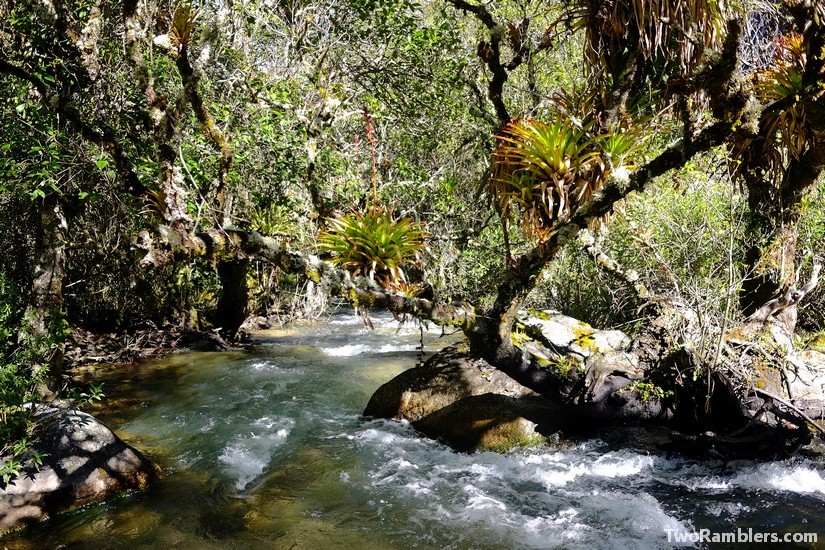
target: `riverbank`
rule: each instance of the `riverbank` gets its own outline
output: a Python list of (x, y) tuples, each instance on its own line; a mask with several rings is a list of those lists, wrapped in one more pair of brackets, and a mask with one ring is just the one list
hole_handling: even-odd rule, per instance
[[(174, 547), (194, 548), (311, 549), (334, 545), (379, 550), (466, 548), (575, 549), (610, 546), (645, 548), (668, 547), (665, 529), (709, 529), (722, 532), (751, 527), (781, 532), (819, 531), (825, 537), (825, 471), (821, 457), (805, 456), (774, 462), (690, 458), (656, 450), (656, 435), (636, 428), (594, 430), (560, 446), (523, 447), (504, 453), (463, 453), (423, 436), (405, 422), (366, 419), (360, 414), (376, 388), (417, 363), (420, 334), (416, 325), (399, 326), (388, 314), (373, 315), (374, 332), (352, 314), (334, 316), (324, 323), (299, 323), (255, 334), (250, 347), (222, 353), (182, 352), (132, 365), (102, 366), (84, 372), (83, 381), (105, 385), (108, 401), (93, 412), (128, 442), (157, 460), (169, 474), (143, 493), (70, 513), (29, 532), (2, 539), (9, 550), (32, 550), (63, 545), (75, 549)], [(447, 342), (436, 328), (424, 333), (425, 357), (430, 357)]]

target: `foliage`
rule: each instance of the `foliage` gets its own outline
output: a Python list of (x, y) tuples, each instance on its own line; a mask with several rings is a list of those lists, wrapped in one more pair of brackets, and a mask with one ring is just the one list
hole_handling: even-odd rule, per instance
[[(61, 349), (68, 334), (68, 328), (62, 315), (52, 315), (52, 323), (46, 335), (35, 335), (28, 318), (21, 313), (24, 305), (14, 288), (0, 271), (0, 459), (0, 479), (6, 483), (18, 476), (25, 467), (40, 468), (45, 455), (32, 448), (45, 426), (42, 417), (37, 416), (36, 408), (43, 398), (43, 389), (49, 380), (48, 367), (31, 368), (33, 364), (41, 358)], [(80, 391), (74, 388), (60, 388), (59, 397), (70, 400), (78, 409), (104, 398), (101, 383)]]
[[(823, 260), (821, 253), (817, 252), (825, 249), (825, 192), (822, 186), (818, 186), (805, 200), (802, 209), (803, 213), (799, 223), (799, 268), (801, 277), (810, 272), (813, 262)], [(820, 283), (806, 298), (799, 309), (798, 314), (798, 327), (802, 330), (812, 333), (818, 333), (825, 330), (825, 287)]]
[(675, 393), (671, 390), (664, 391), (666, 389), (649, 382), (634, 381), (631, 385), (624, 388), (620, 391), (637, 392), (643, 403), (647, 403), (653, 400), (659, 401), (665, 399), (672, 399)]
[(552, 122), (544, 123), (533, 120), (521, 120), (509, 123), (498, 137), (499, 143), (493, 153), (491, 184), (502, 218), (509, 221), (519, 214), (522, 231), (527, 237), (545, 240), (553, 234), (556, 225), (569, 219), (581, 205), (587, 202), (609, 177), (626, 177), (644, 141), (639, 130), (607, 132), (591, 135), (594, 124), (588, 121), (584, 124), (572, 117), (558, 112)]
[(0, 469), (0, 476), (5, 484), (18, 474), (21, 469), (31, 463), (38, 467), (43, 456), (32, 453), (30, 448), (38, 429), (33, 404), (41, 399), (41, 388), (48, 378), (48, 368), (34, 369), (30, 368), (31, 361), (43, 351), (59, 346), (66, 333), (61, 318), (57, 318), (49, 336), (39, 338), (34, 336), (22, 314), (23, 305), (14, 289), (0, 271), (0, 455), (3, 459)]
[(806, 45), (801, 35), (792, 33), (778, 39), (773, 64), (754, 75), (754, 90), (759, 100), (770, 107), (765, 111), (761, 125), (764, 130), (759, 135), (737, 141), (733, 149), (734, 156), (739, 162), (733, 165), (735, 174), (740, 175), (745, 171), (763, 168), (776, 180), (782, 177), (785, 164), (791, 158), (798, 160), (808, 145), (811, 135), (811, 130), (807, 112), (809, 108), (802, 99), (804, 95), (803, 80), (807, 59)]
[[(724, 316), (727, 302), (738, 293), (744, 268), (741, 260), (755, 237), (748, 232), (744, 208), (745, 197), (724, 181), (714, 158), (691, 164), (674, 174), (670, 182), (662, 181), (651, 192), (634, 196), (626, 201), (606, 222), (602, 229), (604, 252), (628, 270), (634, 271), (651, 294), (670, 297), (703, 313), (720, 319)], [(567, 246), (549, 269), (532, 302), (538, 307), (555, 309), (595, 326), (604, 327), (631, 326), (642, 321), (638, 296), (630, 284), (602, 271), (584, 251), (577, 241)], [(732, 269), (734, 275), (733, 288), (729, 279)]]
[(392, 210), (385, 207), (373, 207), (363, 213), (353, 212), (328, 220), (328, 229), (319, 236), (318, 245), (322, 249), (333, 253), (332, 262), (346, 269), (355, 275), (366, 276), (386, 287), (408, 282), (403, 269), (407, 265), (413, 265), (419, 260), (419, 254), (425, 247), (426, 232), (421, 224), (410, 218), (394, 219)]
[(677, 2), (662, 2), (651, 0), (636, 0), (616, 1), (608, 4), (595, 0), (565, 0), (564, 16), (557, 22), (573, 30), (584, 30), (586, 46), (584, 50), (584, 56), (594, 76), (608, 86), (615, 84), (628, 64), (634, 61), (627, 54), (627, 44), (633, 44), (654, 67), (658, 62), (658, 78), (664, 77), (668, 72), (661, 67), (675, 63), (677, 71), (686, 72), (698, 63), (705, 49), (719, 45), (724, 35), (725, 13), (722, 3), (709, 0), (692, 0)]
[(744, 251), (749, 244), (745, 221), (742, 214), (743, 196), (730, 188), (729, 184), (717, 182), (696, 183), (693, 188), (681, 190), (660, 186), (657, 191), (629, 203), (623, 214), (618, 215), (609, 235), (609, 250), (629, 266), (639, 271), (648, 289), (653, 292), (670, 295), (696, 306), (698, 310), (722, 312), (725, 301), (731, 294), (735, 296), (739, 287), (729, 288), (728, 272), (733, 269), (736, 274), (736, 282), (740, 281)]

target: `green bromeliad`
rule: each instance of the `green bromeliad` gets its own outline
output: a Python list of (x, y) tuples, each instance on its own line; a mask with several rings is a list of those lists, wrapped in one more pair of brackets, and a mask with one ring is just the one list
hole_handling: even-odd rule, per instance
[(371, 208), (364, 212), (350, 212), (328, 220), (328, 228), (320, 235), (318, 243), (319, 248), (331, 252), (333, 256), (331, 261), (336, 265), (345, 269), (354, 275), (366, 276), (387, 288), (408, 287), (404, 267), (416, 264), (419, 258), (419, 254), (426, 246), (425, 242), (428, 234), (421, 224), (410, 218), (395, 219), (392, 210), (382, 206)]

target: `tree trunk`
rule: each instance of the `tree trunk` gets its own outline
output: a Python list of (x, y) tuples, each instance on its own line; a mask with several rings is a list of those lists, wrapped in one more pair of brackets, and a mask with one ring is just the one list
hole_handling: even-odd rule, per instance
[(558, 393), (558, 386), (553, 376), (545, 369), (540, 368), (529, 354), (526, 354), (512, 342), (512, 333), (517, 314), (524, 304), (529, 294), (536, 285), (544, 268), (560, 249), (560, 242), (565, 241), (556, 235), (548, 242), (539, 244), (529, 252), (520, 257), (508, 270), (504, 280), (499, 286), (495, 303), (491, 309), (478, 317), (471, 330), (467, 331), (471, 352), (483, 358), (523, 385), (549, 397)]
[(51, 194), (40, 203), (40, 213), (41, 221), (37, 231), (34, 254), (35, 260), (31, 296), (26, 315), (30, 328), (32, 359), (31, 369), (39, 374), (42, 369), (48, 369), (48, 389), (55, 390), (62, 373), (64, 346), (62, 339), (64, 331), (63, 311), (64, 307), (63, 288), (66, 261), (65, 256), (67, 222), (63, 207), (56, 195)]
[[(748, 203), (751, 216), (750, 233), (757, 239), (748, 251), (745, 259), (747, 272), (740, 295), (740, 306), (746, 316), (752, 315), (767, 302), (780, 295), (791, 286), (796, 284), (795, 275), (795, 261), (803, 199), (814, 186), (825, 166), (825, 147), (815, 144), (798, 159), (791, 160), (781, 182), (775, 183), (763, 174), (746, 174), (745, 181), (748, 191)], [(788, 331), (793, 332), (796, 324), (796, 307), (788, 307), (777, 314), (778, 319)]]
[[(751, 204), (751, 212), (761, 212), (753, 216), (750, 234), (756, 236), (762, 234), (763, 238), (751, 245), (746, 254), (745, 260), (747, 272), (743, 281), (740, 297), (740, 306), (745, 316), (751, 316), (764, 304), (783, 293), (786, 288), (795, 283), (794, 277), (798, 235), (798, 221), (801, 213), (799, 205), (792, 211), (784, 211), (774, 218), (760, 213), (765, 211), (764, 206), (755, 206)], [(794, 330), (796, 319), (795, 308), (788, 308), (778, 314), (780, 322), (790, 331)]]
[(233, 339), (236, 335), (238, 330), (246, 318), (248, 299), (247, 276), (248, 260), (241, 259), (220, 262), (217, 268), (222, 288), (222, 292), (218, 303), (215, 324), (221, 327), (223, 335), (229, 340)]

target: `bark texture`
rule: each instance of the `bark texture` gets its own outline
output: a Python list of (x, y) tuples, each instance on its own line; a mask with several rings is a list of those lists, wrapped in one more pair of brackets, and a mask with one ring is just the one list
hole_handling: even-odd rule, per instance
[(62, 205), (55, 195), (48, 195), (40, 204), (40, 223), (35, 241), (34, 255), (35, 259), (30, 303), (27, 309), (26, 317), (30, 326), (30, 333), (33, 338), (32, 347), (37, 357), (32, 367), (36, 370), (47, 368), (53, 387), (61, 377), (64, 350), (62, 341), (58, 341), (63, 322), (62, 314), (64, 309), (63, 286), (66, 270), (66, 233), (68, 229), (66, 217)]

